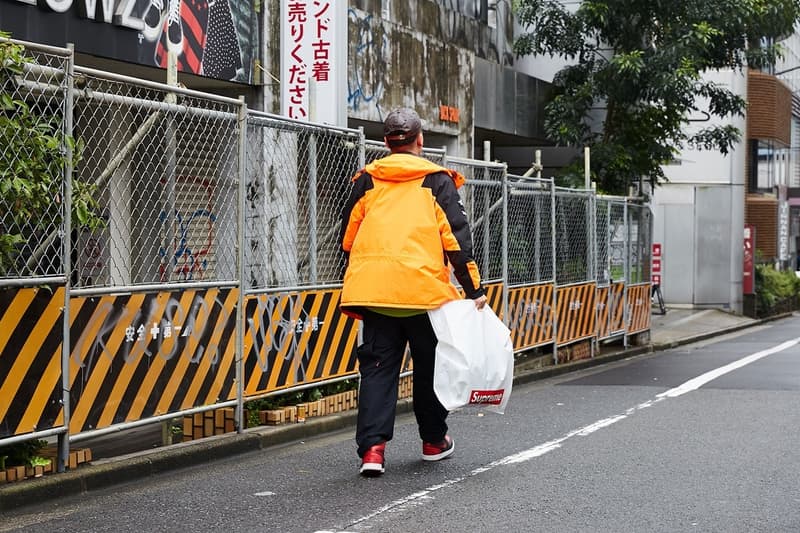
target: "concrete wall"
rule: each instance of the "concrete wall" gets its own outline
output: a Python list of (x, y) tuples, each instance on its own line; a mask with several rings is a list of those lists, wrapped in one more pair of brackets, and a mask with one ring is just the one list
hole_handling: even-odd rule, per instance
[[(663, 167), (669, 181), (656, 189), (652, 198), (654, 217), (654, 242), (660, 242), (663, 248), (662, 277), (662, 292), (667, 303), (726, 308), (736, 312), (742, 312), (742, 276), (746, 146), (742, 141), (727, 156), (715, 151), (684, 149), (679, 155), (676, 163)], [(746, 97), (746, 78), (739, 73), (724, 71), (707, 73), (706, 79), (730, 88), (739, 95)], [(692, 118), (688, 128), (690, 132), (715, 124), (730, 123), (739, 128), (744, 136), (746, 122), (740, 117), (708, 120), (701, 112)], [(704, 110), (706, 103), (699, 102), (699, 108)]]
[[(379, 138), (377, 127), (390, 109), (400, 106), (414, 107), (425, 122), (426, 144), (433, 146), (446, 145), (451, 155), (474, 157), (475, 127), (496, 131), (507, 135), (527, 137), (539, 136), (541, 118), (537, 110), (541, 108), (546, 88), (532, 76), (533, 63), (515, 63), (513, 52), (514, 22), (504, 2), (498, 3), (496, 28), (489, 27), (481, 2), (465, 3), (446, 0), (417, 0), (410, 2), (395, 0), (349, 0), (348, 31), (347, 114), (351, 124), (367, 126), (367, 138)], [(274, 113), (279, 112), (279, 85), (274, 79), (270, 85), (269, 72), (277, 77), (280, 70), (279, 39), (280, 33), (279, 0), (269, 0), (265, 7), (264, 66), (265, 74), (264, 109)], [(458, 122), (440, 119), (440, 106), (458, 109)]]
[[(469, 156), (472, 144), (475, 73), (474, 51), (455, 44), (467, 39), (467, 34), (477, 32), (477, 22), (456, 13), (446, 13), (438, 5), (428, 2), (392, 2), (393, 10), (388, 21), (372, 13), (351, 7), (349, 11), (348, 86), (348, 116), (353, 119), (381, 122), (388, 111), (395, 107), (404, 106), (415, 108), (425, 122), (425, 130), (458, 137), (458, 155)], [(459, 122), (440, 120), (439, 105), (459, 109)]]

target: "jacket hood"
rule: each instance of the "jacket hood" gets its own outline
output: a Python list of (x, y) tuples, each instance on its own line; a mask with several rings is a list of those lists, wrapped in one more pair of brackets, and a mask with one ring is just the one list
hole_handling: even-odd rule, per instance
[[(363, 169), (376, 179), (399, 182), (415, 180), (436, 172), (442, 172), (448, 174), (454, 181), (456, 188), (461, 187), (465, 182), (464, 176), (455, 170), (444, 168), (422, 157), (413, 154), (403, 153), (396, 153), (374, 161)], [(352, 179), (357, 179), (361, 172), (360, 170)]]

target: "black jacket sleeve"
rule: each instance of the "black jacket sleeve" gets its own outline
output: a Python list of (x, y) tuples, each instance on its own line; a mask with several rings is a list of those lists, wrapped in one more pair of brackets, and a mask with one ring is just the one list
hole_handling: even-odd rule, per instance
[(474, 299), (484, 295), (485, 291), (482, 286), (479, 270), (473, 258), (473, 248), (471, 232), (464, 207), (452, 178), (445, 173), (436, 173), (427, 177), (426, 181), (430, 186), (437, 203), (445, 214), (450, 230), (455, 238), (457, 245), (453, 247), (445, 247), (444, 251), (447, 258), (453, 266), (455, 276), (468, 298)]

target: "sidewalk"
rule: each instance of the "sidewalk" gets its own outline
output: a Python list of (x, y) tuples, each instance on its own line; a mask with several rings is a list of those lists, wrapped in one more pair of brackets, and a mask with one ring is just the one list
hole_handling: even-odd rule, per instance
[(732, 314), (716, 309), (676, 309), (669, 309), (665, 315), (651, 315), (651, 342), (654, 346), (655, 351), (668, 348), (673, 346), (701, 340), (753, 325), (762, 321)]
[[(305, 423), (280, 426), (261, 426), (246, 430), (240, 434), (229, 434), (161, 447), (161, 424), (154, 424), (81, 442), (80, 447), (91, 447), (95, 458), (91, 464), (66, 472), (0, 486), (0, 512), (38, 502), (100, 489), (124, 482), (179, 468), (196, 465), (222, 457), (261, 449), (355, 426), (356, 414), (355, 410), (340, 414), (308, 419)], [(644, 346), (632, 346), (625, 350), (621, 345), (604, 347), (600, 355), (566, 364), (535, 369), (526, 369), (522, 364), (517, 370), (513, 383), (521, 384), (641, 354), (662, 350), (732, 332), (765, 322), (712, 309), (669, 309), (665, 315), (653, 314), (651, 318), (651, 343)], [(398, 403), (397, 414), (411, 412), (411, 400), (407, 399)], [(130, 453), (133, 442), (139, 450)]]

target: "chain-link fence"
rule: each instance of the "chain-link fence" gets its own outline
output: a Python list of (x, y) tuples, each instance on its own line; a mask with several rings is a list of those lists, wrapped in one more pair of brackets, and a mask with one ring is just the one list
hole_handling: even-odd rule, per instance
[(596, 198), (595, 234), (596, 254), (596, 278), (598, 285), (602, 286), (609, 284), (611, 280), (610, 257), (610, 241), (609, 234), (611, 206), (609, 200), (602, 198)]
[[(1, 48), (7, 65), (17, 57), (21, 68), (4, 70), (2, 132), (7, 148), (1, 156), (0, 277), (4, 288), (47, 281), (72, 281), (48, 298), (0, 290), (0, 319), (13, 326), (0, 345), (3, 361), (24, 361), (11, 401), (0, 402), (0, 443), (32, 435), (30, 427), (47, 427), (62, 419), (72, 439), (229, 405), (241, 408), (245, 399), (358, 375), (354, 351), (358, 324), (337, 310), (345, 263), (340, 248), (341, 214), (355, 171), (389, 152), (381, 142), (364, 140), (363, 131), (304, 123), (247, 109), (242, 101), (73, 66), (71, 51), (21, 45), (15, 49)], [(425, 149), (422, 157), (462, 173), (468, 181), (459, 191), (473, 234), (474, 256), (489, 289), (490, 305), (509, 322), (514, 309), (515, 339), (521, 347), (580, 340), (592, 335), (596, 284), (649, 282), (651, 217), (648, 207), (622, 199), (599, 201), (592, 192), (558, 188), (549, 180), (507, 175), (506, 164), (446, 156), (445, 150)], [(43, 314), (38, 330), (9, 317), (11, 310)], [(43, 201), (24, 201), (25, 181), (35, 184)], [(37, 354), (23, 353), (13, 347), (36, 345)], [(41, 366), (59, 366), (63, 371), (43, 374)], [(33, 392), (22, 381), (39, 383)], [(28, 405), (47, 406), (34, 413)], [(614, 332), (611, 316), (604, 323)]]
[(554, 190), (552, 181), (508, 175), (508, 283), (510, 287), (532, 283), (553, 282), (555, 278), (554, 249), (554, 229), (553, 220)]
[(75, 157), (79, 156), (72, 141), (67, 106), (71, 57), (70, 51), (0, 39), (0, 92), (2, 97), (0, 119), (0, 262), (0, 279), (5, 283), (42, 283), (42, 278), (64, 277), (66, 268), (63, 236), (68, 232), (69, 222), (65, 214), (69, 212), (71, 184), (66, 180)]
[(74, 126), (76, 135), (86, 148), (81, 163), (76, 169), (76, 179), (95, 190), (102, 209), (103, 225), (92, 232), (81, 227), (77, 239), (76, 287), (90, 288), (234, 281), (238, 279), (237, 254), (238, 226), (239, 128), (237, 123), (241, 102), (76, 67), (75, 71)]
[(579, 191), (561, 188), (556, 188), (555, 195), (556, 274), (555, 278), (558, 285), (564, 285), (582, 282), (591, 281), (595, 278), (594, 263), (594, 230), (593, 226), (595, 217), (594, 196), (591, 191)]
[(627, 245), (628, 241), (626, 214), (626, 198), (596, 197), (596, 261), (597, 281), (599, 285), (607, 285), (612, 282), (621, 282), (627, 280), (628, 249)]
[(298, 288), (333, 284), (342, 281), (344, 259), (340, 251), (340, 231), (341, 213), (350, 189), (350, 179), (359, 167), (363, 144), (359, 131), (322, 128), (250, 111), (247, 121), (247, 192), (245, 212), (246, 228), (246, 250), (245, 281), (248, 289)]
[(609, 206), (609, 217), (608, 238), (610, 279), (613, 281), (627, 281), (629, 275), (628, 270), (629, 254), (628, 250), (627, 217), (626, 203), (624, 202), (612, 202)]
[(652, 213), (648, 206), (634, 203), (628, 203), (627, 210), (628, 215), (627, 220), (629, 251), (628, 275), (626, 282), (630, 284), (646, 283), (650, 282), (652, 231), (651, 223)]

